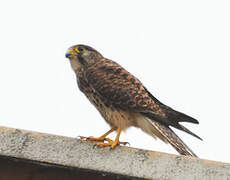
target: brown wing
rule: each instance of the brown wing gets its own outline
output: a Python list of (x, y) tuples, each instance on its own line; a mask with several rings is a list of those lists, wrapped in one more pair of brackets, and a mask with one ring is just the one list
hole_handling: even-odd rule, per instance
[(86, 73), (86, 77), (89, 83), (96, 91), (96, 92), (100, 94), (106, 102), (111, 104), (115, 107), (125, 110), (129, 110), (139, 112), (151, 112), (159, 115), (164, 116), (159, 105), (155, 103), (153, 99), (149, 95), (145, 88), (140, 81), (127, 71), (118, 64), (110, 60), (104, 59), (103, 60), (95, 64), (87, 69)]
[(180, 122), (184, 122), (199, 123), (196, 119), (174, 110), (171, 108), (163, 104), (152, 95), (143, 85), (140, 81), (114, 61), (105, 59), (104, 59), (89, 67), (86, 71), (86, 76), (87, 80), (92, 87), (101, 97), (105, 104), (118, 108), (125, 110), (129, 110), (135, 112), (139, 112), (145, 116), (166, 126), (167, 127), (172, 126), (176, 128), (186, 132), (200, 139), (200, 137), (193, 133), (183, 126), (178, 123)]

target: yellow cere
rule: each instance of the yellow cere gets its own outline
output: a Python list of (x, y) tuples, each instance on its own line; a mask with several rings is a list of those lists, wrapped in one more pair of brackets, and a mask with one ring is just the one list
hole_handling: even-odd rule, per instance
[(74, 53), (74, 52), (72, 49), (68, 49), (68, 53), (73, 55)]

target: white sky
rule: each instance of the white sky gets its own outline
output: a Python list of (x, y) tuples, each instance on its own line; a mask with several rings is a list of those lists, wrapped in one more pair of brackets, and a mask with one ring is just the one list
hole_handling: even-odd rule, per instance
[[(0, 126), (5, 126), (61, 135), (75, 137), (79, 135), (90, 136), (98, 136), (110, 129), (96, 110), (78, 89), (74, 72), (71, 70), (69, 62), (64, 56), (67, 49), (72, 45), (82, 43), (92, 46), (106, 57), (116, 61), (141, 80), (151, 93), (162, 102), (199, 120), (200, 125), (183, 124), (205, 140), (200, 141), (182, 132), (176, 131), (177, 133), (196, 154), (202, 158), (230, 162), (229, 128), (230, 124), (230, 87), (229, 83), (230, 75), (230, 1), (202, 1), (198, 0), (188, 1), (150, 1), (145, 0), (135, 1), (117, 1), (91, 1), (83, 0), (47, 1), (43, 0), (37, 1), (9, 1), (0, 2), (0, 83)], [(166, 145), (159, 140), (155, 140), (140, 130), (132, 128), (121, 135), (121, 140), (130, 142), (132, 147), (141, 148), (178, 154), (170, 145)]]

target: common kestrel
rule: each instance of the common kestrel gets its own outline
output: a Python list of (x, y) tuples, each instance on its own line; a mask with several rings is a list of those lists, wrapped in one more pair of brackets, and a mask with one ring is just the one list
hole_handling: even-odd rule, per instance
[[(132, 126), (140, 128), (145, 132), (152, 136), (152, 137), (161, 139), (164, 143), (169, 143), (182, 155), (196, 156), (194, 152), (178, 137), (170, 127), (170, 126), (186, 132), (199, 139), (201, 138), (180, 124), (179, 122), (199, 123), (196, 119), (177, 111), (176, 111), (162, 103), (152, 95), (142, 83), (134, 76), (114, 61), (105, 58), (97, 51), (91, 47), (84, 45), (76, 45), (69, 48), (66, 54), (66, 56), (70, 61), (72, 68), (76, 74), (78, 84), (79, 88), (96, 108), (108, 124), (110, 125), (111, 129), (103, 135), (99, 137), (85, 137), (81, 136), (81, 140), (102, 141), (96, 144), (101, 147), (110, 146), (113, 148), (121, 144), (125, 144), (125, 142), (120, 142), (119, 139), (121, 131), (126, 129)], [(113, 131), (117, 131), (117, 135), (114, 141), (105, 137)]]

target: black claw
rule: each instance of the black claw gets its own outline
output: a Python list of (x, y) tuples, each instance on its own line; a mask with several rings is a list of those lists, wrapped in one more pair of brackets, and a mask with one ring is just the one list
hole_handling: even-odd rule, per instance
[(90, 137), (86, 137), (85, 141), (86, 140), (87, 141), (88, 139), (89, 141), (92, 136), (88, 136)]
[(94, 150), (97, 146), (97, 144), (94, 144), (93, 147)]

